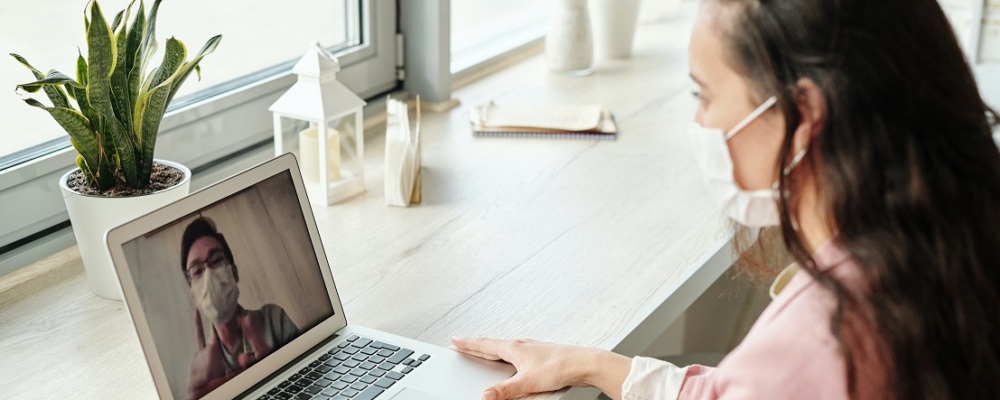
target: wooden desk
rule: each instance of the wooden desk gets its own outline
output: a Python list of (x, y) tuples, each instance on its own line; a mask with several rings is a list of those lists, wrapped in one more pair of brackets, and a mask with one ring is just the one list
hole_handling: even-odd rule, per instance
[[(687, 23), (667, 23), (641, 27), (633, 60), (602, 63), (594, 75), (579, 79), (548, 74), (542, 55), (520, 62), (455, 92), (464, 105), (446, 114), (424, 114), (423, 204), (406, 209), (384, 207), (381, 170), (383, 149), (381, 138), (367, 142), (371, 174), (367, 193), (335, 206), (315, 210), (349, 321), (446, 347), (451, 336), (523, 337), (613, 349), (628, 355), (639, 354), (731, 264), (730, 234), (702, 182), (685, 130), (694, 110), (686, 64)], [(155, 398), (155, 391), (134, 332), (121, 303), (98, 298), (87, 290), (76, 249), (69, 249), (0, 282), (0, 398)], [(618, 141), (602, 142), (527, 139), (473, 138), (468, 125), (469, 107), (492, 100), (498, 103), (603, 103), (616, 114), (622, 132)]]

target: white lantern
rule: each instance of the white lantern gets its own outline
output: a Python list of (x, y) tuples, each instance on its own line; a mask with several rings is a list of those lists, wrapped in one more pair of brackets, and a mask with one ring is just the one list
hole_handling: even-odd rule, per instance
[[(339, 63), (318, 43), (314, 42), (291, 71), (299, 76), (297, 82), (268, 109), (274, 114), (274, 140), (276, 157), (285, 152), (282, 118), (308, 122), (310, 128), (299, 132), (299, 162), (308, 188), (318, 186), (319, 196), (310, 197), (325, 199), (325, 204), (329, 205), (365, 191), (364, 180), (364, 157), (363, 108), (366, 103), (336, 79), (336, 72), (340, 70)], [(348, 163), (341, 163), (341, 150), (348, 155)]]

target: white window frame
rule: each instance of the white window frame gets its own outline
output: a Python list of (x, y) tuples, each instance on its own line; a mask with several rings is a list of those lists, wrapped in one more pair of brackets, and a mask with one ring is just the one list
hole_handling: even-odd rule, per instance
[[(267, 109), (297, 79), (291, 73), (292, 61), (258, 73), (262, 78), (211, 97), (198, 99), (182, 98), (173, 103), (164, 117), (158, 137), (156, 157), (181, 163), (195, 171), (247, 149), (272, 138), (272, 115)], [(75, 242), (68, 228), (68, 217), (57, 180), (75, 165), (76, 151), (67, 144), (67, 147), (0, 171), (0, 252), (0, 276), (71, 245)], [(343, 69), (337, 74), (340, 81), (366, 99), (397, 88), (397, 3), (391, 0), (348, 0), (348, 7), (356, 7), (361, 21), (350, 18), (354, 10), (348, 13), (347, 23), (360, 28), (360, 43), (337, 53)], [(38, 240), (41, 244), (28, 244)], [(295, 47), (301, 43), (289, 43)]]

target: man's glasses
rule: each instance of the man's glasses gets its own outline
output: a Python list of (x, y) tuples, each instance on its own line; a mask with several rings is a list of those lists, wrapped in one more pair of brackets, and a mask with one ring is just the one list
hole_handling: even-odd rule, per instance
[(230, 265), (229, 261), (221, 250), (216, 250), (211, 253), (206, 261), (192, 264), (185, 271), (189, 280), (193, 281), (199, 279), (205, 272), (209, 268), (214, 269)]

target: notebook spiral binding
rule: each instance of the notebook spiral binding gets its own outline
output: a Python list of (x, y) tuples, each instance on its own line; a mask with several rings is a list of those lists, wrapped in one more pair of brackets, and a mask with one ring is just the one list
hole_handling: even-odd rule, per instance
[(524, 132), (502, 131), (474, 131), (474, 137), (481, 137), (516, 138), (545, 139), (576, 140), (597, 140), (612, 141), (617, 140), (617, 135), (612, 133), (591, 133), (569, 132)]

